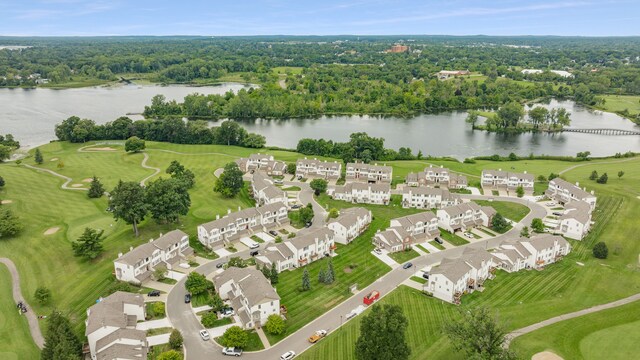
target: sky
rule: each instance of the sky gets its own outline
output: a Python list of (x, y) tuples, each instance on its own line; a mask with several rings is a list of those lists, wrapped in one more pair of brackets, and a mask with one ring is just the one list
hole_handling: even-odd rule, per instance
[(326, 0), (262, 0), (223, 0), (109, 0), (0, 0), (0, 36), (92, 36), (115, 35), (201, 35), (214, 36), (237, 35), (397, 35), (414, 34), (441, 35), (548, 35), (621, 36), (640, 35), (640, 0), (494, 0), (490, 1), (452, 0), (348, 0), (344, 1)]

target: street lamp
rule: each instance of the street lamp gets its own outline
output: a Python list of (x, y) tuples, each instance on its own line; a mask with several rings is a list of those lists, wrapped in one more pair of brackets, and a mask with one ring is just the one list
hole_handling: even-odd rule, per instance
[(343, 319), (343, 315), (340, 315), (340, 330), (342, 330)]

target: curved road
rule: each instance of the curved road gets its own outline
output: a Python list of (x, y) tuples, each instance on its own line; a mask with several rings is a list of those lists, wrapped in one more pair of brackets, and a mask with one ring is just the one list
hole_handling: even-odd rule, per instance
[(141, 167), (142, 167), (146, 169), (154, 170), (154, 173), (146, 177), (142, 180), (141, 180), (139, 185), (144, 186), (147, 180), (158, 174), (161, 170), (158, 168), (147, 165), (146, 163), (149, 158), (149, 156), (147, 153), (143, 153), (144, 157), (141, 163)]
[(12, 292), (13, 298), (16, 304), (22, 300), (28, 311), (24, 314), (27, 318), (31, 335), (37, 347), (41, 349), (44, 347), (44, 340), (36, 315), (34, 311), (23, 298), (21, 292), (20, 281), (19, 274), (15, 265), (9, 258), (0, 258), (0, 262), (7, 266), (12, 278)]
[[(366, 294), (374, 290), (380, 291), (383, 296), (389, 293), (414, 274), (414, 270), (438, 264), (443, 258), (460, 256), (466, 247), (489, 249), (496, 247), (505, 240), (519, 238), (520, 226), (514, 226), (510, 231), (497, 237), (434, 253), (427, 254), (412, 260), (415, 268), (405, 270), (400, 267), (392, 270), (358, 293), (331, 309), (296, 332), (268, 349), (256, 352), (248, 352), (243, 354), (243, 358), (259, 360), (278, 359), (280, 355), (287, 351), (292, 350), (299, 354), (305, 351), (312, 345), (308, 343), (307, 339), (315, 330), (324, 329), (330, 332), (335, 331), (345, 322), (344, 316), (363, 303), (361, 298)], [(187, 359), (224, 359), (219, 346), (212, 341), (204, 342), (199, 336), (197, 332), (203, 328), (193, 313), (189, 305), (184, 303), (184, 296), (186, 292), (184, 285), (186, 278), (178, 282), (167, 296), (167, 314), (173, 326), (182, 332)], [(492, 196), (484, 196), (462, 195), (467, 199), (487, 199), (491, 198), (497, 201), (506, 201), (520, 203), (529, 207), (532, 211), (519, 223), (530, 225), (532, 218), (543, 218), (546, 214), (545, 208), (534, 202), (523, 199)], [(218, 259), (195, 269), (206, 276), (216, 270), (216, 264), (226, 262), (226, 259)], [(313, 198), (307, 184), (302, 184), (303, 191), (299, 194), (302, 202)], [(249, 257), (248, 251), (235, 254), (244, 258)], [(318, 211), (324, 211), (319, 204), (312, 201), (313, 208), (319, 207)], [(314, 220), (314, 227), (323, 226)], [(300, 182), (294, 185), (301, 186)]]

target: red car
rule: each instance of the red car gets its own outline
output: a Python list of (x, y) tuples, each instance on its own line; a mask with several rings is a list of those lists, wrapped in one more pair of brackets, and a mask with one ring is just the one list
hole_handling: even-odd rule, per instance
[(372, 292), (365, 296), (363, 300), (363, 303), (366, 305), (370, 305), (379, 299), (380, 295), (381, 294), (377, 291), (372, 291)]

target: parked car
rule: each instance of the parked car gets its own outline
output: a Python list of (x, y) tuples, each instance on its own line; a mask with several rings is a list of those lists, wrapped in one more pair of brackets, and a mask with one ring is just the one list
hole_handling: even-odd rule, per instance
[(410, 262), (408, 262), (403, 265), (403, 269), (408, 269), (412, 267), (414, 265)]
[(559, 212), (553, 212), (553, 215), (558, 216), (562, 216), (563, 214)]
[(358, 315), (358, 314), (355, 310), (353, 311), (352, 311), (345, 316), (346, 320), (348, 320)]
[(440, 237), (436, 237), (435, 240), (435, 242), (442, 245), (444, 243), (442, 239)]
[(311, 343), (315, 343), (321, 339), (322, 338), (326, 336), (327, 332), (326, 330), (317, 330), (312, 336), (308, 338), (308, 341)]
[(287, 351), (287, 352), (281, 355), (280, 360), (289, 360), (294, 358), (296, 354), (295, 353), (294, 351)]
[(270, 235), (274, 236), (278, 236), (278, 233), (274, 230), (270, 230), (269, 233)]
[(259, 253), (259, 251), (257, 250), (253, 251), (251, 251), (250, 253), (250, 257), (251, 255), (252, 257), (258, 255)]
[(253, 242), (255, 243), (251, 243), (249, 246), (250, 249), (255, 249), (259, 248), (260, 244), (259, 246), (259, 243)]
[(186, 293), (184, 299), (185, 303), (190, 303), (191, 301), (191, 295), (190, 293)]
[(469, 238), (473, 238), (474, 237), (473, 234), (472, 234), (469, 232), (465, 232), (464, 235)]
[(429, 274), (425, 272), (426, 273), (423, 273), (422, 277), (427, 280), (429, 279)]
[(306, 228), (310, 228), (312, 226), (312, 222), (307, 222), (305, 225)]
[(156, 297), (160, 296), (160, 291), (158, 290), (153, 290), (148, 293), (149, 298), (150, 297)]
[(375, 290), (367, 294), (363, 299), (363, 304), (368, 306), (372, 304), (380, 298), (380, 292), (376, 290)]
[(199, 335), (200, 333), (201, 338), (205, 341), (209, 341), (210, 339), (210, 335), (208, 331), (206, 330), (200, 330)]
[(222, 351), (222, 352), (224, 355), (233, 356), (241, 356), (242, 352), (242, 349), (233, 347), (224, 347)]
[(375, 248), (374, 251), (374, 253), (379, 254), (377, 255), (382, 255), (382, 250), (379, 248)]
[(277, 179), (273, 181), (275, 182), (274, 183), (278, 185), (282, 185), (283, 184), (283, 180)]
[(300, 180), (302, 179), (302, 176), (297, 176), (297, 179)]
[(299, 209), (303, 206), (299, 204), (294, 204), (296, 205), (291, 206), (291, 209)]
[(216, 264), (216, 268), (220, 269), (221, 268), (226, 264), (223, 262), (219, 262), (221, 263)]
[(221, 313), (222, 317), (230, 317), (234, 315), (234, 311), (233, 308), (229, 307), (224, 309), (223, 309)]

